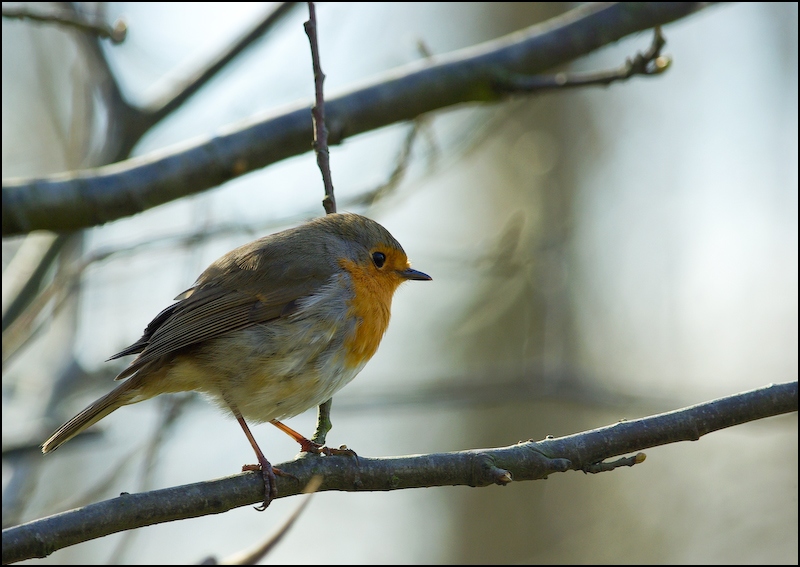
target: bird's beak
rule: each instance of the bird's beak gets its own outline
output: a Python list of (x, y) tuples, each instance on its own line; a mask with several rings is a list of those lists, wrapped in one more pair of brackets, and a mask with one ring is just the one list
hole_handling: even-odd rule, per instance
[(403, 278), (407, 280), (431, 281), (432, 279), (430, 276), (420, 271), (410, 268), (406, 268), (408, 269), (398, 271), (398, 274)]

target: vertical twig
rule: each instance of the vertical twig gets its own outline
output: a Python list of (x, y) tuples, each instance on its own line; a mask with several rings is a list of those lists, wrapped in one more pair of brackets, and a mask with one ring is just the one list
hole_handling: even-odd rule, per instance
[[(303, 24), (310, 43), (315, 85), (315, 104), (312, 110), (314, 137), (313, 145), (317, 158), (317, 162), (322, 174), (325, 191), (325, 196), (322, 203), (327, 214), (336, 213), (336, 204), (330, 169), (327, 137), (328, 133), (325, 123), (323, 87), (325, 76), (321, 69), (316, 28), (316, 18), (314, 2), (308, 2), (309, 12), (309, 20)], [(325, 444), (327, 434), (331, 428), (330, 415), (332, 399), (328, 400), (319, 406), (317, 426), (313, 441), (321, 445)]]
[(312, 116), (314, 128), (314, 140), (313, 145), (317, 158), (317, 162), (322, 174), (325, 190), (325, 196), (323, 204), (327, 214), (336, 213), (336, 206), (329, 162), (329, 152), (327, 140), (328, 131), (325, 125), (323, 86), (325, 76), (321, 69), (316, 29), (316, 19), (314, 2), (308, 2), (309, 10), (309, 21), (304, 23), (304, 28), (310, 42), (314, 75), (316, 100), (315, 105), (312, 109)]
[(332, 405), (332, 397), (318, 406), (317, 426), (312, 441), (320, 445), (325, 445), (327, 435), (332, 428), (332, 423), (330, 419), (330, 413)]

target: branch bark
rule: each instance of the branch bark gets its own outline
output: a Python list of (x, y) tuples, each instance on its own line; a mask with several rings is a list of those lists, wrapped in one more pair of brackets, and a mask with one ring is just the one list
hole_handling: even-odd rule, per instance
[[(389, 458), (365, 458), (305, 456), (278, 466), (296, 479), (279, 477), (278, 498), (299, 494), (316, 474), (324, 478), (319, 490), (362, 491), (385, 491), (409, 488), (465, 485), (475, 487), (546, 478), (550, 474), (571, 470), (602, 472), (623, 465), (631, 466), (643, 461), (641, 457), (600, 465), (603, 459), (679, 441), (694, 441), (711, 432), (763, 418), (798, 411), (798, 382), (769, 386), (649, 417), (618, 423), (605, 427), (560, 438), (549, 438), (536, 442), (530, 440), (507, 447)], [(125, 530), (174, 520), (224, 512), (233, 508), (258, 503), (263, 500), (263, 481), (259, 473), (248, 472), (221, 479), (138, 494), (124, 494), (119, 497), (3, 530), (2, 541), (2, 562), (6, 564), (36, 557), (45, 557), (58, 549)]]
[[(601, 3), (583, 5), (559, 17), (493, 41), (470, 47), (439, 58), (425, 59), (387, 73), (369, 85), (326, 101), (326, 112), (331, 144), (338, 144), (348, 137), (420, 116), (425, 113), (467, 102), (498, 102), (509, 95), (501, 85), (508, 76), (536, 74), (568, 62), (633, 33), (672, 22), (705, 7), (708, 3)], [(165, 150), (93, 170), (67, 173), (42, 179), (4, 180), (2, 193), (4, 237), (39, 229), (69, 231), (109, 222), (185, 196), (215, 187), (237, 176), (307, 151), (312, 128), (307, 119), (310, 106), (307, 102), (281, 115), (256, 118), (193, 144)]]

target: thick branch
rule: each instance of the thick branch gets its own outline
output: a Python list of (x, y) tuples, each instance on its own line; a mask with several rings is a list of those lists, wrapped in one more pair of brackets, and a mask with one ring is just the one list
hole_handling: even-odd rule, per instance
[[(327, 101), (326, 110), (332, 145), (352, 136), (416, 117), (427, 112), (467, 102), (492, 102), (501, 100), (508, 94), (496, 85), (498, 76), (537, 74), (570, 61), (628, 35), (679, 19), (707, 5), (703, 3), (603, 3), (583, 5), (557, 18), (504, 37), (438, 58), (422, 60), (385, 74), (370, 85)], [(73, 230), (108, 222), (216, 186), (245, 173), (307, 151), (312, 129), (307, 119), (309, 106), (305, 103), (295, 110), (276, 116), (254, 120), (186, 147), (158, 152), (102, 168), (40, 179), (3, 181), (3, 235), (13, 235), (37, 229)]]
[[(390, 458), (364, 458), (306, 456), (278, 467), (297, 478), (279, 477), (278, 498), (298, 494), (315, 474), (325, 478), (319, 490), (364, 491), (385, 491), (406, 488), (465, 485), (475, 487), (546, 478), (550, 474), (572, 470), (595, 472), (642, 461), (641, 457), (607, 467), (597, 465), (604, 459), (677, 441), (696, 440), (710, 432), (770, 416), (798, 411), (798, 382), (770, 386), (650, 417), (629, 421), (565, 437), (523, 442), (508, 447)], [(138, 494), (130, 494), (3, 530), (3, 564), (36, 557), (44, 557), (61, 548), (128, 529), (174, 520), (224, 512), (233, 508), (262, 502), (263, 498), (263, 481), (259, 473), (250, 472), (212, 481)]]

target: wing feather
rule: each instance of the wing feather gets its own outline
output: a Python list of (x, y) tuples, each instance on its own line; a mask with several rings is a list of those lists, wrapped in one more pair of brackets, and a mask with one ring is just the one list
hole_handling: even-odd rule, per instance
[(286, 316), (295, 310), (298, 300), (314, 293), (336, 273), (336, 267), (311, 256), (323, 249), (311, 239), (298, 242), (296, 237), (290, 251), (296, 261), (289, 262), (287, 231), (257, 240), (230, 252), (212, 264), (198, 279), (194, 286), (177, 297), (177, 302), (165, 309), (152, 320), (139, 340), (113, 356), (109, 360), (132, 354), (140, 354), (116, 379), (122, 379), (132, 375), (146, 365), (185, 348), (237, 330)]

